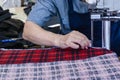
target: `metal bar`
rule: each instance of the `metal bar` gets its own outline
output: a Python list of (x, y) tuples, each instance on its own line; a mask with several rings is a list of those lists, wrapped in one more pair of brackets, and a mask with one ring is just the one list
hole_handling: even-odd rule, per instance
[(103, 37), (102, 42), (102, 47), (108, 49), (110, 49), (110, 33), (111, 21), (109, 20), (103, 20), (102, 23), (103, 21), (102, 29), (103, 27), (102, 32), (102, 39)]
[(91, 20), (91, 45), (93, 48), (94, 44), (93, 46), (94, 36), (94, 20)]

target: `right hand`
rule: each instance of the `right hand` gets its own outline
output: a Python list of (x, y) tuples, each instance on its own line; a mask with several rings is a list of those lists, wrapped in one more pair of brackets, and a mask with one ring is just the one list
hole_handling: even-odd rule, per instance
[(77, 31), (73, 31), (65, 35), (61, 35), (57, 38), (56, 38), (55, 42), (57, 44), (55, 45), (61, 48), (66, 48), (70, 47), (76, 49), (78, 49), (80, 47), (83, 49), (87, 49), (90, 45), (91, 44), (89, 39), (83, 34)]

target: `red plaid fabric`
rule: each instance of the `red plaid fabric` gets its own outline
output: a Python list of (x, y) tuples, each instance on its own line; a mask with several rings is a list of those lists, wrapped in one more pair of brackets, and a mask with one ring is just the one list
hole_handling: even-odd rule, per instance
[(65, 49), (56, 48), (52, 48), (50, 49), (22, 49), (14, 50), (16, 49), (12, 50), (13, 49), (9, 50), (2, 50), (1, 48), (0, 53), (0, 64), (14, 64), (29, 63), (45, 62), (61, 61), (70, 60), (72, 60), (85, 59), (91, 57), (97, 56), (113, 52), (105, 49), (97, 48), (81, 49), (73, 49), (69, 48)]

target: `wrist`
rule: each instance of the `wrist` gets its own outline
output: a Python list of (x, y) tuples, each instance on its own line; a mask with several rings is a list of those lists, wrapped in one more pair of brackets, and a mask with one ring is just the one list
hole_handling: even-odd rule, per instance
[(60, 43), (61, 39), (63, 36), (64, 35), (57, 34), (55, 37), (54, 42), (54, 46), (60, 47)]

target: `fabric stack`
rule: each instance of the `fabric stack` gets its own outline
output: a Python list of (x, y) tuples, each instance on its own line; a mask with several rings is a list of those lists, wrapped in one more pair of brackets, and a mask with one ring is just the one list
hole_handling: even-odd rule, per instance
[(73, 49), (69, 48), (67, 49), (53, 48), (50, 48), (46, 49), (20, 49), (14, 50), (10, 49), (8, 50), (4, 49), (3, 51), (1, 48), (0, 53), (0, 79), (3, 80), (45, 80), (120, 80), (120, 63), (116, 54), (116, 53), (113, 52), (105, 49), (98, 48), (80, 49)]
[[(24, 45), (25, 41), (21, 40), (23, 41), (19, 40), (20, 41), (17, 40), (13, 42), (12, 40), (11, 42), (11, 39), (16, 38), (22, 38), (22, 34), (24, 25), (24, 22), (20, 21), (22, 20), (11, 18), (12, 15), (16, 15), (11, 13), (10, 13), (8, 9), (7, 10), (3, 10), (0, 6), (0, 48), (24, 48)], [(7, 42), (2, 42), (5, 41)]]

